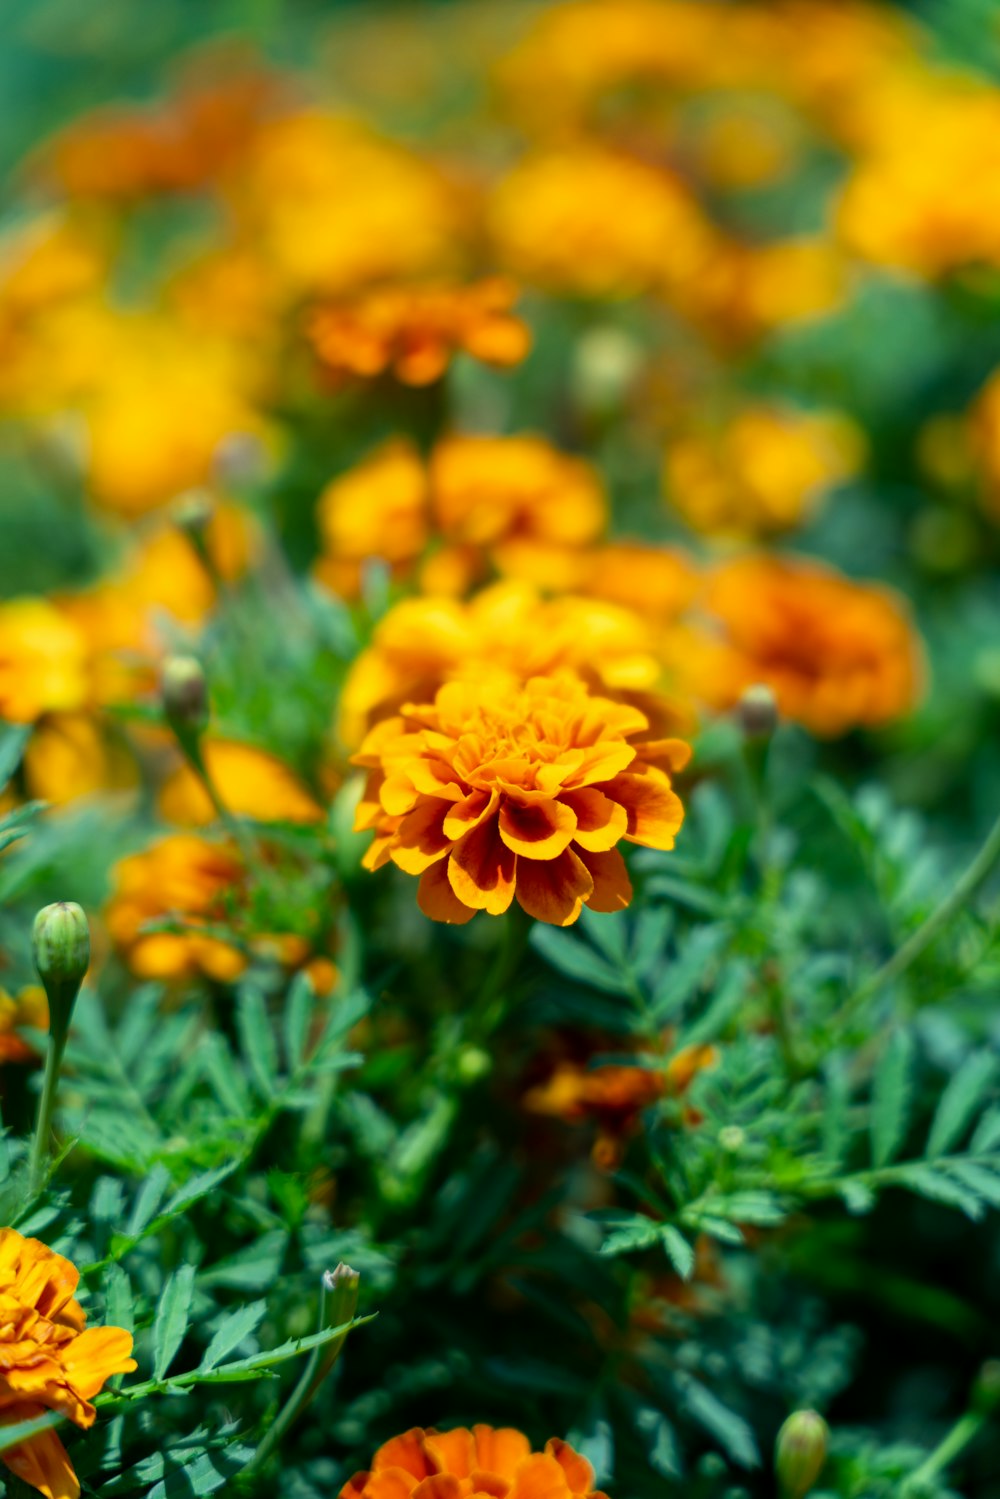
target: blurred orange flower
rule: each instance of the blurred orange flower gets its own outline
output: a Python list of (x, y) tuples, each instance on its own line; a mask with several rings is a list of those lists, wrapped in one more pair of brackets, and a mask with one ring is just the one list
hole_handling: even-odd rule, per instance
[[(130, 1333), (114, 1326), (86, 1328), (86, 1314), (74, 1297), (80, 1276), (74, 1265), (35, 1239), (25, 1238), (10, 1227), (0, 1229), (0, 1402), (6, 1424), (29, 1420), (52, 1410), (84, 1429), (91, 1427), (97, 1415), (92, 1400), (110, 1376), (136, 1369)], [(3, 1462), (15, 1475), (50, 1499), (78, 1499), (81, 1489), (69, 1457), (56, 1431), (49, 1430), (0, 1454)]]
[(388, 565), (394, 577), (404, 577), (426, 546), (429, 534), (427, 474), (416, 448), (399, 438), (382, 446), (356, 466), (328, 483), (317, 504), (317, 519), (324, 552), (315, 565), (316, 576), (336, 594), (353, 599), (360, 593), (365, 564), (377, 559)]
[(692, 688), (697, 678), (701, 693), (716, 707), (731, 707), (747, 687), (762, 682), (774, 689), (781, 713), (821, 736), (838, 736), (857, 726), (876, 727), (891, 723), (915, 706), (923, 682), (921, 645), (900, 598), (885, 587), (853, 581), (820, 564), (792, 558), (748, 556), (721, 566), (709, 582), (706, 603), (722, 634), (685, 650)]
[(512, 313), (517, 287), (503, 278), (493, 278), (466, 285), (443, 283), (390, 286), (373, 289), (348, 303), (319, 307), (308, 319), (308, 335), (323, 366), (334, 375), (372, 378), (390, 370), (402, 383), (420, 387), (441, 378), (455, 352), (464, 352), (488, 364), (505, 367), (519, 363), (530, 349), (530, 335), (525, 324)]
[(446, 683), (429, 705), (404, 707), (400, 716), (376, 725), (353, 760), (371, 771), (356, 821), (357, 830), (374, 829), (376, 836), (363, 862), (373, 870), (391, 860), (408, 873), (421, 876), (417, 900), (426, 914), (440, 921), (466, 922), (481, 908), (496, 916), (507, 910), (514, 898), (531, 917), (557, 925), (572, 924), (585, 904), (600, 912), (627, 907), (633, 891), (617, 844), (623, 839), (655, 848), (672, 849), (684, 812), (670, 780), (689, 760), (689, 748), (679, 740), (643, 741), (650, 722), (637, 708), (595, 696), (573, 674), (531, 678), (526, 684), (494, 672), (477, 682)]
[[(261, 822), (313, 823), (322, 820), (323, 811), (298, 778), (278, 757), (251, 745), (232, 740), (209, 738), (201, 744), (206, 768), (226, 810), (236, 816), (251, 818)], [(166, 821), (186, 826), (204, 826), (216, 821), (216, 813), (201, 781), (187, 765), (180, 765), (163, 787), (158, 800), (160, 814)]]
[(478, 1425), (444, 1432), (415, 1428), (385, 1443), (374, 1455), (371, 1471), (356, 1473), (342, 1488), (338, 1499), (406, 1499), (453, 1499), (489, 1495), (496, 1499), (607, 1499), (595, 1490), (592, 1466), (561, 1439), (550, 1439), (543, 1452), (533, 1452), (528, 1438), (515, 1429)]
[(44, 989), (36, 984), (24, 988), (15, 997), (0, 987), (0, 1064), (7, 1062), (23, 1063), (34, 1060), (37, 1054), (34, 1048), (18, 1033), (20, 1026), (45, 1032), (49, 1025), (48, 1001)]
[(46, 712), (74, 710), (86, 701), (89, 691), (87, 644), (83, 634), (60, 608), (43, 598), (23, 597), (0, 603), (0, 716), (12, 722), (30, 723)]

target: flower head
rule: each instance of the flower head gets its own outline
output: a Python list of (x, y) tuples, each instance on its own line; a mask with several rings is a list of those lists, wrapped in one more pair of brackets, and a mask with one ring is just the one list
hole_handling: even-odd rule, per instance
[(700, 684), (699, 690), (717, 707), (733, 707), (747, 687), (760, 682), (772, 688), (781, 713), (822, 736), (836, 736), (858, 726), (876, 727), (892, 722), (915, 705), (921, 685), (921, 652), (918, 638), (899, 598), (885, 587), (856, 582), (816, 563), (789, 558), (749, 556), (721, 566), (709, 585), (707, 603), (723, 633), (700, 648), (693, 641), (685, 667)]
[(87, 654), (85, 636), (61, 609), (43, 598), (23, 597), (0, 603), (0, 716), (14, 722), (29, 723), (47, 712), (74, 709), (82, 705), (88, 694)]
[(308, 333), (321, 364), (334, 375), (371, 378), (390, 371), (404, 384), (422, 387), (442, 377), (454, 353), (462, 351), (490, 365), (505, 367), (521, 362), (531, 346), (527, 327), (512, 312), (517, 288), (501, 277), (466, 285), (442, 283), (390, 286), (369, 291), (350, 302), (319, 307), (309, 319)]
[[(92, 1401), (110, 1375), (134, 1370), (131, 1333), (116, 1327), (86, 1328), (86, 1315), (74, 1296), (80, 1274), (70, 1262), (35, 1239), (25, 1237), (8, 1227), (0, 1232), (0, 1404), (6, 1424), (31, 1419), (49, 1411), (58, 1412), (82, 1428), (90, 1428), (97, 1415)], [(50, 1430), (0, 1454), (6, 1467), (49, 1499), (77, 1499), (81, 1487), (57, 1432)]]
[(7, 1062), (25, 1063), (36, 1059), (38, 1053), (19, 1032), (21, 1027), (43, 1031), (47, 1030), (49, 1025), (48, 1001), (43, 988), (39, 985), (29, 985), (13, 996), (0, 987), (0, 1064)]
[(551, 1438), (542, 1452), (533, 1452), (528, 1438), (518, 1430), (478, 1425), (446, 1432), (415, 1428), (385, 1443), (374, 1455), (371, 1471), (357, 1472), (341, 1490), (339, 1499), (379, 1499), (389, 1495), (419, 1499), (464, 1499), (468, 1496), (492, 1496), (496, 1499), (607, 1499), (594, 1490), (594, 1475), (590, 1463), (561, 1439)]
[(354, 761), (370, 769), (368, 788), (358, 810), (357, 827), (377, 834), (364, 862), (373, 870), (390, 860), (419, 879), (418, 904), (434, 920), (465, 923), (479, 910), (501, 915), (515, 899), (531, 917), (560, 926), (574, 922), (585, 904), (599, 912), (627, 907), (633, 893), (618, 845), (622, 839), (660, 849), (671, 849), (684, 814), (670, 777), (688, 761), (688, 747), (678, 740), (642, 741), (650, 722), (640, 709), (591, 694), (579, 677), (567, 672), (522, 682), (497, 672), (481, 680), (446, 683), (429, 704), (404, 707), (400, 715), (375, 726)]

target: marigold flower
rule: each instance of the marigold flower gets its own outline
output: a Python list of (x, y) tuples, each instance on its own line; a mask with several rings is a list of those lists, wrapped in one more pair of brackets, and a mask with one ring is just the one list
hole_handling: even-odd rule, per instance
[(317, 508), (317, 519), (324, 550), (314, 569), (319, 580), (340, 596), (354, 599), (360, 593), (365, 564), (377, 558), (388, 565), (394, 577), (404, 577), (427, 544), (429, 533), (427, 473), (416, 448), (404, 440), (393, 440), (379, 448), (351, 470), (331, 481), (321, 493)]
[(676, 291), (691, 283), (715, 249), (716, 235), (686, 187), (671, 174), (596, 145), (574, 145), (526, 156), (495, 187), (489, 210), (489, 226), (500, 262), (516, 277), (557, 292), (596, 298), (627, 296), (650, 290)]
[(36, 1050), (18, 1033), (21, 1027), (42, 1031), (49, 1028), (49, 1009), (45, 990), (39, 985), (28, 985), (14, 996), (0, 987), (0, 1064), (7, 1062), (25, 1063), (37, 1059)]
[(402, 383), (420, 387), (441, 378), (455, 352), (462, 351), (483, 362), (503, 368), (519, 363), (530, 349), (530, 336), (526, 325), (511, 312), (518, 293), (513, 283), (499, 277), (465, 285), (444, 283), (376, 288), (345, 304), (320, 307), (309, 317), (308, 333), (319, 360), (333, 375), (372, 378), (390, 370)]
[(373, 870), (390, 860), (420, 879), (418, 902), (426, 914), (440, 921), (466, 922), (481, 908), (496, 916), (507, 910), (514, 898), (531, 917), (560, 926), (574, 922), (585, 904), (595, 911), (615, 911), (629, 904), (632, 890), (618, 844), (622, 839), (654, 848), (671, 849), (684, 812), (670, 780), (689, 760), (689, 748), (679, 740), (643, 741), (650, 720), (637, 708), (593, 695), (569, 672), (522, 682), (496, 673), (478, 682), (451, 682), (440, 688), (432, 704), (404, 706), (401, 715), (375, 726), (353, 761), (370, 769), (366, 792), (358, 808), (356, 830), (375, 829), (376, 837), (363, 862)]
[(855, 425), (840, 413), (804, 412), (772, 406), (747, 406), (720, 430), (698, 430), (678, 436), (667, 448), (663, 476), (669, 501), (695, 529), (713, 536), (745, 538), (788, 530), (802, 524), (824, 490), (855, 473), (862, 456), (862, 439)]
[(88, 696), (87, 645), (82, 633), (63, 611), (45, 599), (24, 596), (0, 604), (0, 716), (14, 722), (30, 723), (46, 712), (73, 710), (81, 706)]
[[(4, 1423), (17, 1423), (55, 1410), (83, 1429), (93, 1426), (97, 1413), (91, 1401), (111, 1375), (135, 1370), (130, 1332), (113, 1326), (86, 1328), (86, 1315), (74, 1296), (80, 1274), (72, 1263), (33, 1238), (25, 1238), (10, 1227), (0, 1229), (0, 1303), (3, 1313), (0, 1340), (0, 1395)], [(0, 1454), (7, 1468), (49, 1499), (78, 1499), (80, 1486), (66, 1450), (55, 1431), (49, 1430)]]
[[(356, 745), (370, 723), (395, 711), (405, 699), (430, 699), (444, 682), (463, 677), (474, 678), (495, 667), (524, 679), (569, 668), (607, 693), (655, 698), (664, 675), (653, 632), (641, 616), (620, 604), (570, 595), (545, 601), (530, 584), (511, 580), (484, 589), (467, 601), (438, 597), (404, 599), (387, 612), (376, 628), (372, 644), (354, 660), (341, 693), (340, 728), (345, 744)], [(668, 707), (663, 700), (657, 708), (658, 715)]]
[[(322, 809), (291, 770), (277, 757), (257, 747), (234, 740), (207, 738), (201, 747), (207, 771), (227, 811), (237, 816), (272, 822), (311, 823), (323, 819)], [(204, 826), (215, 821), (216, 813), (201, 781), (187, 764), (178, 767), (162, 788), (158, 801), (159, 810), (165, 821), (192, 827)]]
[(496, 1499), (607, 1499), (595, 1489), (592, 1465), (561, 1439), (551, 1438), (542, 1452), (533, 1452), (528, 1438), (516, 1429), (477, 1425), (445, 1432), (415, 1428), (385, 1443), (374, 1455), (371, 1470), (356, 1473), (342, 1488), (338, 1499), (402, 1499), (411, 1494), (417, 1499), (463, 1499), (467, 1496), (492, 1496)]
[(717, 707), (733, 707), (746, 687), (761, 682), (773, 689), (782, 715), (801, 723), (819, 736), (836, 736), (858, 726), (879, 727), (899, 718), (916, 704), (922, 681), (920, 644), (901, 599), (885, 587), (855, 582), (817, 563), (790, 558), (749, 556), (721, 566), (710, 581), (705, 602), (722, 635), (686, 650), (688, 673), (700, 681), (702, 694)]

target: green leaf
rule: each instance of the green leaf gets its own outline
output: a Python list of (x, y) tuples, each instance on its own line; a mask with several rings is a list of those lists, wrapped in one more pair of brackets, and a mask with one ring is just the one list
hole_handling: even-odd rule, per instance
[(619, 996), (627, 996), (630, 991), (629, 983), (622, 973), (597, 954), (592, 947), (556, 927), (535, 923), (530, 936), (531, 945), (552, 967), (565, 976), (590, 987)]
[(984, 1205), (981, 1197), (949, 1176), (944, 1170), (930, 1163), (917, 1163), (901, 1172), (899, 1179), (902, 1184), (919, 1196), (958, 1209), (975, 1221), (984, 1216)]
[(745, 1468), (757, 1468), (760, 1464), (760, 1455), (752, 1429), (743, 1417), (722, 1403), (706, 1386), (688, 1376), (677, 1381), (686, 1412), (705, 1430), (718, 1441), (733, 1461)]
[(695, 1263), (694, 1249), (675, 1226), (667, 1224), (661, 1228), (661, 1238), (667, 1254), (678, 1275), (685, 1281), (689, 1280), (693, 1274)]
[(125, 1231), (128, 1237), (137, 1239), (152, 1220), (170, 1183), (170, 1173), (162, 1163), (156, 1163), (143, 1182), (136, 1196), (128, 1223)]
[(624, 1218), (620, 1218), (615, 1226), (611, 1226), (599, 1250), (601, 1255), (610, 1257), (636, 1250), (648, 1248), (657, 1242), (661, 1235), (661, 1226), (641, 1215), (635, 1214)]
[(905, 1140), (911, 1095), (914, 1046), (912, 1035), (907, 1029), (897, 1029), (890, 1039), (875, 1075), (871, 1124), (873, 1162), (878, 1169), (888, 1165), (897, 1155)]
[(19, 765), (32, 730), (30, 725), (24, 726), (5, 727), (0, 743), (0, 790), (6, 785), (14, 774)]
[(256, 1330), (266, 1313), (267, 1305), (266, 1300), (258, 1300), (236, 1310), (227, 1317), (213, 1335), (199, 1366), (199, 1372), (206, 1372), (214, 1368)]
[(195, 1267), (185, 1263), (168, 1276), (159, 1300), (152, 1330), (153, 1352), (153, 1377), (157, 1382), (164, 1378), (182, 1343), (188, 1327), (195, 1282)]
[(971, 1054), (950, 1080), (942, 1095), (933, 1120), (928, 1140), (927, 1154), (931, 1159), (943, 1155), (958, 1142), (981, 1107), (982, 1102), (996, 1075), (996, 1058), (989, 1051), (979, 1051)]
[(255, 987), (247, 986), (240, 992), (237, 1009), (237, 1024), (242, 1049), (252, 1075), (263, 1098), (269, 1101), (274, 1095), (278, 1079), (278, 1056), (270, 1018), (264, 997)]
[(286, 1001), (284, 1024), (284, 1043), (289, 1070), (293, 1072), (299, 1068), (305, 1057), (308, 1035), (316, 998), (314, 987), (307, 973), (299, 973), (292, 982)]
[(158, 1226), (185, 1210), (210, 1193), (224, 1180), (236, 1170), (240, 1163), (238, 1159), (217, 1168), (194, 1175), (174, 1195), (158, 1215), (155, 1221)]
[(988, 1109), (983, 1115), (973, 1134), (970, 1146), (970, 1152), (975, 1155), (989, 1154), (1000, 1148), (1000, 1107), (995, 1106)]

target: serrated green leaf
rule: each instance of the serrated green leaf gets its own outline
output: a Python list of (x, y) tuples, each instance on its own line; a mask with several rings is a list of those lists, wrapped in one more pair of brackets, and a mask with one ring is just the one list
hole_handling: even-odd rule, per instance
[(928, 1139), (927, 1154), (930, 1159), (941, 1156), (960, 1140), (981, 1106), (984, 1097), (996, 1075), (996, 1059), (991, 1052), (979, 1051), (971, 1054), (950, 1080), (942, 1095), (935, 1113)]
[(694, 1249), (676, 1227), (670, 1224), (662, 1226), (660, 1235), (666, 1252), (677, 1274), (685, 1281), (689, 1280), (694, 1271), (695, 1259)]
[(984, 1204), (980, 1196), (949, 1176), (943, 1168), (928, 1162), (907, 1166), (899, 1177), (900, 1183), (919, 1196), (958, 1209), (975, 1221), (984, 1215)]
[(237, 1007), (237, 1024), (242, 1050), (257, 1088), (266, 1101), (274, 1096), (278, 1079), (278, 1057), (271, 1021), (263, 995), (254, 986), (246, 986), (240, 991)]
[(284, 1019), (284, 1043), (289, 1070), (294, 1072), (304, 1060), (309, 1030), (316, 999), (315, 989), (308, 975), (303, 972), (295, 977), (288, 992)]
[(875, 1075), (871, 1122), (872, 1153), (876, 1168), (887, 1166), (897, 1155), (905, 1140), (911, 1095), (914, 1046), (911, 1032), (901, 1028), (893, 1033)]
[(199, 1366), (199, 1372), (203, 1373), (215, 1368), (249, 1336), (259, 1325), (267, 1310), (266, 1300), (258, 1300), (236, 1310), (227, 1317), (213, 1335)]
[(125, 1232), (131, 1238), (138, 1237), (152, 1220), (170, 1184), (170, 1173), (162, 1163), (156, 1163), (152, 1168), (140, 1187), (135, 1199)]
[(691, 1378), (677, 1381), (686, 1413), (720, 1444), (734, 1462), (748, 1470), (760, 1466), (760, 1455), (752, 1429), (744, 1418), (729, 1408), (703, 1384)]
[(188, 1328), (195, 1281), (195, 1266), (184, 1264), (168, 1276), (158, 1303), (152, 1330), (153, 1360), (153, 1378), (158, 1381), (163, 1379), (179, 1349)]
[(623, 997), (630, 993), (629, 979), (595, 952), (593, 947), (557, 927), (535, 923), (531, 933), (531, 945), (554, 968), (563, 975), (589, 987)]

